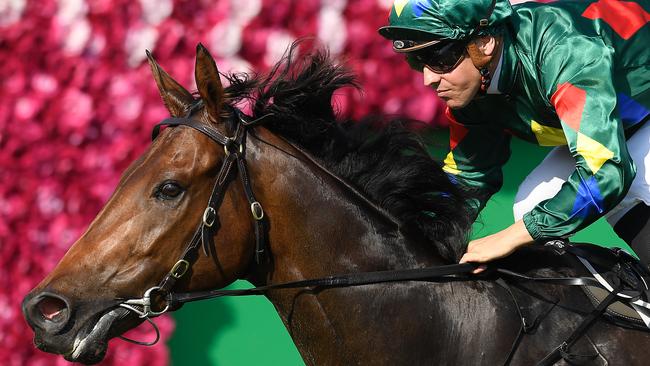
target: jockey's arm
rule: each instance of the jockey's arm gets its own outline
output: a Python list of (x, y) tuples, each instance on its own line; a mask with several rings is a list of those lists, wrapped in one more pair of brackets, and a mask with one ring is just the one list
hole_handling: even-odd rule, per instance
[(541, 240), (547, 238), (567, 238), (597, 220), (619, 203), (627, 192), (636, 172), (635, 166), (628, 152), (614, 85), (614, 56), (612, 50), (598, 41), (584, 36), (566, 40), (552, 48), (542, 65), (540, 83), (560, 119), (569, 150), (576, 161), (575, 169), (555, 196), (539, 204), (523, 217), (523, 222), (534, 240)]
[(617, 96), (614, 86), (613, 55), (606, 46), (594, 44), (594, 40), (585, 37), (568, 40), (563, 44), (554, 46), (540, 65), (540, 84), (561, 121), (569, 150), (576, 160), (575, 169), (555, 196), (538, 204), (519, 221), (501, 232), (470, 242), (468, 252), (461, 261), (486, 262), (508, 255), (518, 248), (539, 240), (568, 237), (597, 220), (617, 204), (626, 194), (635, 175), (636, 170), (627, 150), (623, 127), (617, 109)]

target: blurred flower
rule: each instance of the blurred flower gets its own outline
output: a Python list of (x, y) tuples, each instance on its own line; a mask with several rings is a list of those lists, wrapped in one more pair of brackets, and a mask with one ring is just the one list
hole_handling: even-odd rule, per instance
[(93, 101), (91, 96), (77, 89), (69, 88), (63, 92), (60, 103), (61, 110), (60, 115), (62, 117), (58, 126), (63, 133), (70, 133), (81, 129), (86, 128), (93, 115)]
[[(395, 0), (377, 0), (377, 4), (383, 9), (389, 10), (392, 6), (394, 4)], [(388, 17), (388, 12), (386, 12), (386, 17)]]
[(26, 4), (26, 0), (7, 0), (0, 2), (0, 26), (7, 26), (11, 24), (18, 21), (21, 17), (25, 8)]
[(152, 25), (157, 25), (172, 14), (174, 4), (172, 0), (138, 0), (142, 8), (142, 15), (144, 20), (148, 23)]
[(230, 0), (232, 6), (232, 10), (231, 19), (238, 23), (245, 26), (248, 22), (259, 14), (262, 7), (262, 0), (249, 0), (245, 1), (237, 0)]
[(125, 44), (125, 49), (127, 56), (127, 62), (129, 66), (134, 67), (138, 66), (146, 57), (144, 50), (149, 50), (153, 49), (158, 38), (158, 30), (152, 26), (146, 26), (142, 25), (131, 28), (127, 33)]
[(324, 7), (320, 14), (319, 19), (318, 36), (329, 49), (332, 54), (337, 54), (343, 51), (347, 37), (346, 36), (345, 20), (339, 10), (333, 7)]
[(242, 25), (234, 21), (224, 21), (214, 26), (210, 31), (208, 35), (209, 42), (207, 46), (211, 49), (215, 56), (226, 58), (234, 57), (240, 50), (242, 42)]
[(14, 115), (20, 120), (29, 120), (33, 118), (41, 107), (41, 103), (36, 97), (32, 96), (23, 96), (18, 99), (15, 105), (15, 110)]
[(68, 25), (79, 19), (84, 17), (88, 9), (86, 2), (83, 0), (58, 0), (58, 10), (56, 16), (62, 25)]
[(282, 30), (270, 31), (267, 39), (266, 50), (266, 54), (264, 58), (264, 61), (267, 66), (270, 66), (278, 62), (285, 53), (286, 50), (296, 38), (288, 32)]
[(54, 94), (58, 89), (58, 82), (52, 75), (45, 73), (36, 73), (31, 80), (31, 87), (37, 92), (45, 96), (50, 96)]

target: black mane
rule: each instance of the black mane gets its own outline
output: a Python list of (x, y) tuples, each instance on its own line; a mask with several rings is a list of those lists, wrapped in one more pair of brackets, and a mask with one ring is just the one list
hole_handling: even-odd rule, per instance
[(350, 121), (338, 122), (331, 103), (332, 92), (342, 87), (356, 87), (354, 77), (346, 68), (333, 62), (328, 53), (322, 50), (300, 58), (295, 57), (299, 46), (294, 43), (280, 62), (266, 76), (241, 74), (226, 75), (231, 85), (225, 89), (231, 105), (248, 98), (253, 104), (253, 118), (265, 117), (263, 122), (266, 127), (303, 148), (320, 161), (335, 174), (359, 189), (371, 200), (395, 216), (409, 229), (423, 236), (435, 245), (445, 260), (456, 261), (464, 253), (471, 224), (471, 216), (467, 207), (468, 194), (452, 183), (436, 161), (431, 158), (419, 138), (405, 127), (408, 121), (395, 120), (389, 121), (382, 117), (370, 117), (358, 122)]

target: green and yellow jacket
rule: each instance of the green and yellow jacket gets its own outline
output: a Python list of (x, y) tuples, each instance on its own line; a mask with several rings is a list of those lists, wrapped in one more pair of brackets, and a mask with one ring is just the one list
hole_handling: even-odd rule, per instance
[(567, 237), (598, 219), (616, 205), (627, 193), (636, 171), (626, 146), (626, 138), (650, 116), (650, 0), (626, 1), (600, 0), (585, 2), (558, 2), (551, 4), (524, 3), (514, 7), (513, 19), (504, 34), (504, 47), (498, 80), (499, 94), (489, 94), (475, 100), (462, 109), (448, 110), (451, 123), (450, 151), (445, 161), (444, 170), (461, 182), (485, 193), (475, 207), (477, 215), (492, 194), (499, 190), (502, 184), (501, 168), (510, 156), (509, 140), (513, 136), (544, 146), (566, 145), (576, 160), (575, 170), (555, 197), (542, 202), (524, 216), (524, 222), (533, 239)]

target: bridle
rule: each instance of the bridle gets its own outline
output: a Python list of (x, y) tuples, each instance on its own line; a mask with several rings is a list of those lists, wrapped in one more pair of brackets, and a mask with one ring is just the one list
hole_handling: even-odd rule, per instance
[[(141, 345), (153, 345), (160, 339), (159, 329), (150, 318), (161, 315), (178, 305), (188, 302), (225, 296), (261, 295), (270, 290), (277, 289), (317, 287), (323, 288), (342, 287), (391, 282), (412, 281), (464, 281), (478, 279), (467, 274), (478, 266), (472, 263), (446, 265), (424, 268), (352, 273), (268, 285), (242, 290), (216, 290), (188, 293), (176, 293), (172, 291), (176, 282), (185, 275), (198, 258), (200, 245), (207, 257), (216, 249), (214, 237), (218, 228), (218, 219), (217, 212), (233, 171), (236, 165), (250, 207), (255, 229), (256, 244), (255, 251), (255, 260), (258, 265), (270, 260), (266, 240), (266, 218), (262, 206), (255, 198), (252, 190), (245, 159), (247, 134), (250, 127), (255, 125), (269, 115), (251, 120), (236, 108), (228, 106), (232, 110), (231, 117), (236, 127), (233, 137), (228, 137), (215, 129), (190, 118), (204, 104), (200, 101), (191, 106), (185, 117), (175, 117), (166, 119), (154, 126), (152, 134), (152, 141), (158, 136), (162, 126), (186, 126), (201, 132), (216, 143), (224, 147), (225, 157), (218, 173), (200, 223), (178, 260), (158, 284), (145, 291), (142, 298), (132, 299), (119, 299), (118, 306), (133, 312), (150, 323), (156, 331), (156, 340), (149, 342), (142, 342), (119, 336), (122, 340)], [(538, 365), (551, 365), (562, 358), (573, 356), (568, 350), (587, 330), (611, 303), (621, 299), (619, 286), (613, 290), (564, 342), (545, 357)], [(521, 280), (560, 285), (581, 286), (587, 285), (601, 287), (597, 279), (586, 277), (531, 277), (500, 268), (491, 269), (500, 275)], [(504, 361), (504, 366), (509, 364), (524, 334), (533, 332), (542, 319), (538, 319), (532, 326), (527, 322), (515, 297), (506, 282), (501, 277), (495, 281), (507, 290), (513, 300), (521, 321), (520, 329)], [(164, 299), (165, 305), (160, 311), (153, 308), (154, 299)]]
[[(231, 107), (233, 118), (236, 118), (236, 128), (233, 136), (229, 137), (203, 123), (190, 118), (203, 104), (199, 101), (191, 106), (185, 117), (176, 117), (168, 118), (154, 126), (152, 133), (152, 140), (156, 139), (162, 127), (188, 126), (202, 133), (216, 143), (224, 147), (225, 157), (216, 178), (206, 207), (203, 213), (201, 221), (179, 259), (162, 279), (159, 284), (146, 290), (142, 298), (123, 301), (118, 306), (134, 312), (151, 323), (157, 332), (156, 340), (152, 342), (141, 342), (121, 337), (125, 340), (136, 344), (149, 345), (155, 344), (159, 338), (158, 328), (149, 318), (161, 315), (170, 309), (172, 302), (171, 296), (173, 287), (188, 271), (198, 258), (200, 245), (203, 249), (204, 254), (208, 256), (215, 250), (214, 237), (218, 228), (218, 219), (217, 212), (226, 189), (229, 183), (232, 172), (236, 166), (249, 204), (254, 224), (256, 241), (255, 256), (256, 263), (260, 264), (268, 258), (266, 247), (266, 221), (262, 205), (255, 199), (251, 186), (245, 159), (245, 147), (248, 128), (268, 116), (266, 115), (250, 122), (241, 111)], [(161, 310), (154, 310), (152, 300), (158, 294), (165, 295), (165, 307)]]

